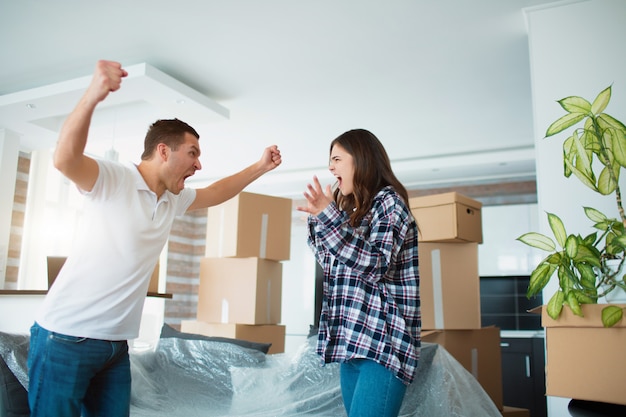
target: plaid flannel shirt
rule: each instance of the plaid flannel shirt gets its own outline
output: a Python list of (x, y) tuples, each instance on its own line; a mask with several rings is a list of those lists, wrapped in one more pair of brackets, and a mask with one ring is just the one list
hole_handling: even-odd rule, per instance
[(406, 204), (392, 188), (388, 186), (379, 191), (373, 201), (372, 209), (356, 229), (348, 224), (348, 214), (339, 210), (334, 202), (317, 216), (309, 216), (309, 230), (308, 243), (324, 271), (323, 297), (318, 336), (317, 351), (321, 356), (323, 363), (346, 361), (355, 358), (367, 358), (382, 364), (406, 384), (412, 383), (415, 375), (420, 353), (420, 334), (421, 326), (418, 261), (417, 225)]

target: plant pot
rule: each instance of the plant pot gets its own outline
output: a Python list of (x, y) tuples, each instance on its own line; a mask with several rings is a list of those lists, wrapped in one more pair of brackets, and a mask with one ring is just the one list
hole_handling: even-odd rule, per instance
[(533, 312), (541, 311), (543, 326), (546, 332), (546, 395), (566, 398), (626, 405), (626, 399), (623, 388), (626, 383), (626, 363), (623, 359), (623, 351), (626, 344), (626, 321), (621, 322), (610, 328), (603, 327), (601, 317), (603, 305), (586, 304), (581, 306), (584, 317), (577, 316), (568, 308), (564, 308), (559, 318), (555, 320), (548, 315), (545, 307), (534, 309)]
[[(626, 291), (620, 287), (615, 287), (610, 293), (598, 299), (598, 304), (626, 304)], [(618, 273), (622, 274), (622, 272), (618, 270), (620, 264), (620, 260), (617, 259), (613, 260), (606, 260), (605, 262), (607, 267), (610, 269), (611, 273)], [(624, 263), (621, 268), (623, 271), (625, 263)]]
[(626, 292), (620, 287), (616, 287), (615, 289), (604, 297), (598, 300), (598, 304), (626, 304)]

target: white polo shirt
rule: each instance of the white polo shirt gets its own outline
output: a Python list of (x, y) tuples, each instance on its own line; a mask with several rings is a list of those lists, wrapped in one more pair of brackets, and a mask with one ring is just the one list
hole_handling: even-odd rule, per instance
[(134, 164), (124, 165), (108, 161), (98, 160), (99, 175), (92, 191), (84, 194), (86, 199), (83, 216), (74, 241), (74, 246), (63, 267), (49, 291), (35, 320), (47, 330), (74, 336), (108, 340), (126, 340), (138, 337), (142, 312), (150, 278), (163, 247), (167, 240), (175, 217), (184, 213), (196, 197), (195, 190), (186, 188), (177, 195), (166, 191), (158, 201), (155, 193), (150, 190)]

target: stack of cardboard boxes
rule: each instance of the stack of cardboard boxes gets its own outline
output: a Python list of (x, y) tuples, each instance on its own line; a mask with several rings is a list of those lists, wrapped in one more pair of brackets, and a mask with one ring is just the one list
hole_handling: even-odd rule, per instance
[(207, 219), (207, 232), (205, 257), (201, 261), (198, 297), (197, 320), (182, 321), (180, 329), (184, 332), (240, 339), (271, 344), (269, 353), (284, 353), (285, 339), (285, 326), (281, 324), (282, 282), (282, 261), (289, 260), (290, 254), (292, 201), (285, 198), (242, 192), (234, 198), (218, 206), (209, 208)]
[(482, 242), (482, 232), (481, 203), (455, 192), (411, 198), (409, 202), (411, 210), (417, 222), (419, 230), (420, 283), (422, 323), (422, 341), (440, 344), (475, 377), (504, 416), (528, 416), (528, 410), (505, 407), (503, 401), (500, 340), (500, 329), (493, 327), (481, 327), (480, 294), (480, 283), (478, 265), (478, 244)]

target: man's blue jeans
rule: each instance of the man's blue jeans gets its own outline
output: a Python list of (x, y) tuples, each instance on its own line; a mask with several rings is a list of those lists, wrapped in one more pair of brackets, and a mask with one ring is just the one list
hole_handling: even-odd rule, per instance
[(104, 416), (109, 417), (129, 417), (131, 380), (127, 341), (107, 341), (69, 336), (47, 331), (36, 323), (31, 328), (31, 334), (28, 360), (29, 374), (29, 402), (31, 410), (31, 417), (53, 416), (84, 417)]
[(353, 359), (347, 362), (341, 363), (340, 370), (340, 381), (342, 396), (348, 417), (398, 417), (407, 386), (391, 372), (382, 365), (368, 359)]

